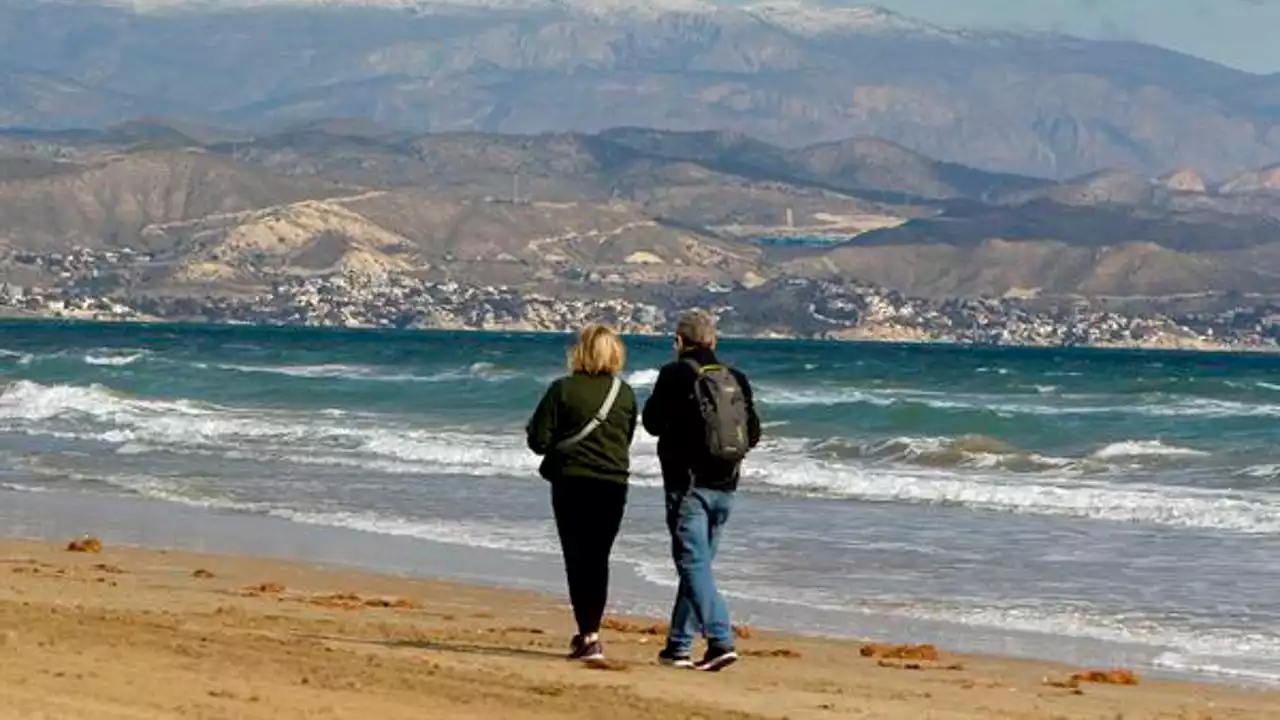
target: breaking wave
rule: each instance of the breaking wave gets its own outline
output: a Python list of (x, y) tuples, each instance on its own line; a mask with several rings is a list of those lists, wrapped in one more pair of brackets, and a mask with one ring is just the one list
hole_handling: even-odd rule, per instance
[(1159, 457), (1204, 457), (1210, 454), (1206, 452), (1177, 446), (1167, 445), (1158, 440), (1126, 441), (1110, 444), (1094, 452), (1092, 457), (1104, 460), (1123, 458)]
[[(1165, 398), (1163, 402), (1106, 404), (1106, 396), (1065, 395), (1046, 392), (1037, 392), (1043, 402), (1010, 402), (1008, 395), (969, 395), (906, 389), (887, 390), (844, 387), (818, 388), (792, 388), (765, 385), (759, 390), (760, 402), (765, 405), (784, 406), (821, 406), (866, 405), (884, 408), (903, 407), (918, 407), (937, 410), (982, 412), (1007, 417), (1020, 415), (1053, 416), (1117, 414), (1155, 417), (1199, 417), (1203, 418), (1280, 417), (1280, 405), (1263, 403), (1258, 404), (1211, 398)], [(1071, 401), (1084, 401), (1089, 404), (1075, 404)]]
[(342, 364), (338, 363), (306, 365), (251, 365), (223, 364), (217, 365), (217, 369), (246, 373), (276, 375), (294, 378), (383, 382), (418, 382), (433, 383), (478, 380), (501, 382), (516, 378), (519, 374), (489, 362), (476, 362), (462, 369), (444, 371), (422, 375), (397, 372), (388, 372), (386, 368), (370, 365)]
[[(772, 438), (763, 443), (744, 471), (744, 490), (860, 501), (951, 505), (986, 511), (1078, 517), (1099, 520), (1254, 533), (1280, 533), (1280, 497), (1263, 493), (1137, 482), (1083, 473), (1089, 464), (1126, 454), (1183, 455), (1197, 451), (1161, 445), (1155, 441), (1118, 443), (1081, 459), (1046, 457), (1020, 451), (992, 438), (972, 436), (953, 439), (900, 438), (874, 443), (817, 442), (800, 438)], [(410, 422), (372, 416), (365, 418), (230, 408), (181, 400), (158, 400), (133, 397), (99, 386), (79, 387), (18, 381), (0, 393), (0, 430), (102, 442), (121, 454), (168, 453), (205, 453), (229, 458), (357, 467), (400, 474), (535, 478), (539, 460), (526, 450), (521, 433), (511, 431), (480, 432), (464, 428), (424, 428)], [(640, 433), (633, 454), (633, 471), (638, 484), (659, 485), (661, 476), (652, 438)]]
[(86, 364), (98, 366), (119, 367), (130, 365), (144, 358), (148, 353), (139, 351), (141, 352), (123, 353), (116, 353), (106, 352), (99, 354), (86, 354), (83, 359)]

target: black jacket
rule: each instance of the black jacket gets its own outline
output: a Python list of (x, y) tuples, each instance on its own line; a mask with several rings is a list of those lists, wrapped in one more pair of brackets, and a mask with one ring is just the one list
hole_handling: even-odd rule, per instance
[(529, 421), (526, 430), (528, 447), (536, 454), (544, 456), (539, 473), (547, 480), (570, 478), (600, 479), (627, 483), (630, 471), (630, 448), (637, 422), (637, 403), (633, 388), (623, 382), (613, 407), (603, 423), (578, 443), (563, 451), (556, 450), (555, 445), (579, 431), (598, 411), (610, 388), (612, 376), (575, 374), (558, 379), (550, 385)]
[[(693, 392), (698, 373), (683, 360), (690, 357), (700, 365), (720, 364), (715, 354), (708, 350), (694, 350), (682, 354), (680, 360), (665, 365), (661, 370), (651, 395), (644, 405), (642, 420), (645, 431), (658, 438), (658, 454), (662, 467), (665, 489), (670, 492), (682, 492), (693, 486), (736, 491), (740, 472), (740, 463), (723, 463), (699, 460), (702, 435), (696, 423), (701, 421)], [(745, 375), (736, 369), (729, 368), (742, 390), (747, 403), (749, 444), (753, 449), (761, 439), (760, 421), (755, 409), (753, 391)]]

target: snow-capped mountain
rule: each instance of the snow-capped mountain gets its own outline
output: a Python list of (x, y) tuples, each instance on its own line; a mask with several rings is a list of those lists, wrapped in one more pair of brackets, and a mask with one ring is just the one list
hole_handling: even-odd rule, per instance
[(984, 168), (1066, 178), (1110, 166), (1130, 167), (1155, 176), (1187, 165), (1217, 177), (1280, 159), (1280, 77), (1253, 76), (1149, 45), (942, 28), (870, 5), (818, 0), (398, 0), (0, 0), (0, 125), (63, 126), (110, 123), (145, 114), (175, 115), (204, 123), (267, 127), (327, 117), (368, 117), (384, 125), (416, 130), (593, 131), (624, 125), (674, 129), (729, 129), (790, 146), (870, 134), (930, 156)]
[[(902, 32), (943, 35), (952, 33), (939, 27), (869, 4), (834, 4), (803, 0), (771, 0), (743, 3), (715, 2), (711, 0), (79, 0), (84, 3), (128, 7), (140, 13), (187, 11), (225, 11), (236, 8), (286, 7), (375, 8), (413, 11), (423, 15), (471, 11), (495, 11), (518, 12), (553, 11), (574, 15), (626, 18), (646, 17), (651, 18), (674, 14), (693, 15), (722, 19), (751, 18), (799, 33), (816, 34), (835, 32)], [(63, 3), (67, 0), (43, 0)]]

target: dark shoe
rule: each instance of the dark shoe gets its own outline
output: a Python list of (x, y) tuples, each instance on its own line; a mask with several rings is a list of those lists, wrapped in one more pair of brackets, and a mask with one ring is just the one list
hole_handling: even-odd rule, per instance
[(677, 651), (670, 648), (666, 648), (658, 654), (658, 661), (661, 666), (685, 669), (692, 669), (696, 666), (691, 657), (687, 652)]
[(568, 657), (571, 660), (585, 661), (604, 660), (604, 655), (602, 644), (596, 639), (588, 641), (579, 635), (574, 637), (571, 643), (571, 651)]
[(739, 658), (738, 654), (731, 648), (721, 648), (713, 647), (708, 649), (702, 660), (695, 665), (696, 669), (703, 671), (714, 672), (720, 671), (736, 662)]

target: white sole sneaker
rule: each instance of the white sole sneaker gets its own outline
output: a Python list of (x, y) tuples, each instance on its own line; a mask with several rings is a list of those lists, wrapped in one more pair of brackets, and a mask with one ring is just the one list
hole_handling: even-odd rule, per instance
[(682, 669), (694, 669), (696, 666), (691, 657), (682, 657), (676, 658), (660, 656), (658, 661), (660, 666)]
[(713, 658), (703, 660), (702, 662), (696, 664), (695, 668), (701, 671), (712, 672), (717, 672), (733, 664), (738, 661), (739, 657), (737, 653), (733, 651), (729, 651)]

